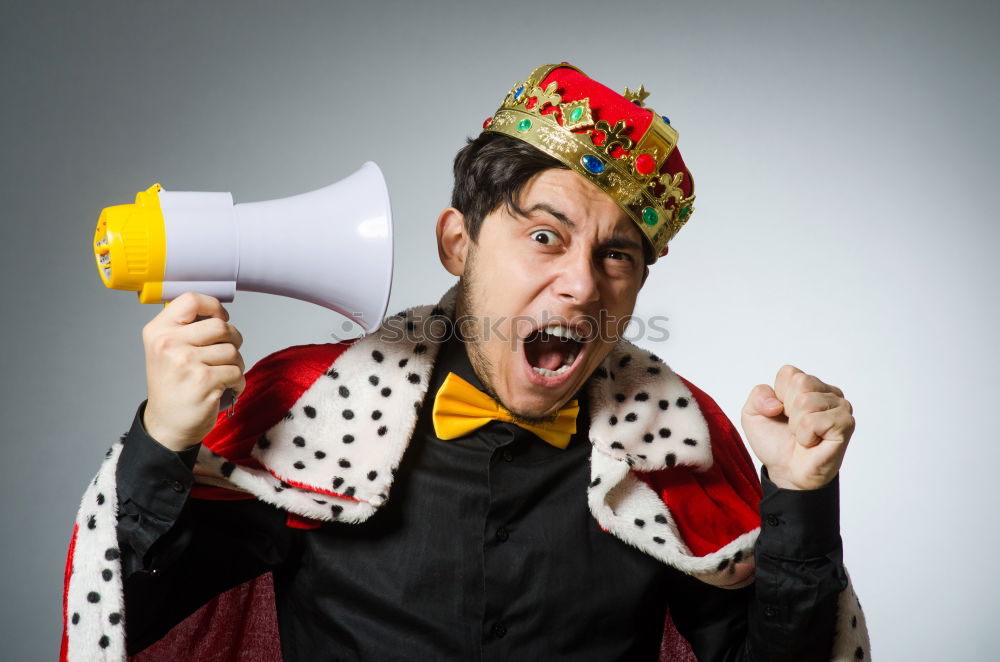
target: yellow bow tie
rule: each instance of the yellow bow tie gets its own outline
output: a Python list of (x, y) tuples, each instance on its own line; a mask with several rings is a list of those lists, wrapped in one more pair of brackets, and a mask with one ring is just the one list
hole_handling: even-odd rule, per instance
[(441, 439), (448, 440), (463, 436), (493, 420), (511, 422), (535, 434), (548, 443), (560, 449), (565, 449), (576, 430), (576, 419), (579, 409), (578, 401), (572, 400), (559, 410), (554, 421), (538, 424), (523, 423), (515, 420), (512, 414), (488, 396), (454, 373), (449, 373), (435, 396), (432, 412), (432, 419), (436, 435)]

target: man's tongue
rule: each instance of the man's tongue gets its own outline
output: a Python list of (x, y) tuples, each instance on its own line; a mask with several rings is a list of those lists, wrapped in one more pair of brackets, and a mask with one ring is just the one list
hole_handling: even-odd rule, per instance
[(575, 352), (576, 342), (545, 334), (536, 334), (525, 343), (526, 354), (530, 365), (548, 370), (556, 370), (564, 364), (569, 362)]

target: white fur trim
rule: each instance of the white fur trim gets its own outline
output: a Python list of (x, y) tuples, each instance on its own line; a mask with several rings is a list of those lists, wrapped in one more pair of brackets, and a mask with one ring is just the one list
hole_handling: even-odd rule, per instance
[(110, 448), (97, 474), (84, 493), (76, 519), (77, 531), (67, 594), (67, 634), (68, 640), (67, 659), (71, 662), (103, 662), (125, 660), (124, 606), (120, 556), (117, 537), (117, 516), (118, 508), (115, 472), (122, 445), (120, 440)]

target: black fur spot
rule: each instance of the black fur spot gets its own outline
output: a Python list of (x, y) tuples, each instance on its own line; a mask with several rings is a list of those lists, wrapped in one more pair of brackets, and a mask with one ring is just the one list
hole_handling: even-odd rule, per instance
[(367, 475), (368, 480), (373, 481), (377, 478), (377, 472), (373, 470), (374, 471), (370, 471)]
[(95, 515), (89, 515), (87, 521), (87, 528), (91, 530), (95, 529), (96, 527), (96, 519)]
[(284, 420), (291, 420), (295, 417), (294, 416), (293, 412), (289, 411), (284, 415)]
[(235, 468), (235, 464), (228, 462), (224, 462), (220, 467), (220, 472), (224, 477), (229, 478), (232, 474)]
[(331, 506), (331, 511), (334, 518), (336, 518), (340, 516), (343, 510), (342, 506), (338, 505)]
[(298, 447), (304, 447), (306, 443), (304, 438), (300, 436), (296, 436), (293, 440), (293, 444)]
[(646, 401), (650, 398), (649, 397), (648, 393), (644, 392), (640, 392), (635, 395), (635, 400), (638, 401), (642, 402)]
[(635, 422), (637, 419), (637, 414), (633, 412), (629, 412), (625, 417), (625, 421), (628, 422)]
[(326, 453), (320, 450), (316, 450), (318, 451), (315, 451), (314, 456), (316, 459), (322, 459), (326, 457)]
[(383, 387), (380, 392), (383, 397), (387, 397), (392, 394), (391, 393), (391, 388), (387, 387)]
[(634, 521), (635, 525), (639, 527), (644, 527), (645, 523), (645, 521), (641, 519), (637, 518)]
[(343, 418), (347, 420), (349, 420), (353, 419), (354, 415), (353, 411), (349, 409), (345, 409), (342, 413)]
[(113, 572), (109, 569), (104, 569), (101, 574), (104, 581), (110, 581), (113, 577)]
[(858, 620), (856, 615), (853, 615), (851, 619), (851, 627), (856, 629)]
[(324, 374), (331, 379), (335, 379), (339, 377), (339, 373), (334, 369), (330, 369), (329, 371)]
[(624, 355), (620, 360), (618, 364), (620, 368), (623, 368), (628, 365), (628, 364), (631, 360), (631, 356), (627, 355)]
[(687, 399), (683, 397), (679, 397), (676, 401), (677, 406), (682, 408), (687, 406), (688, 405), (688, 401)]
[(271, 443), (269, 439), (268, 440), (266, 436), (262, 436), (258, 441), (257, 445), (261, 449), (266, 449), (270, 447)]
[(380, 381), (378, 376), (373, 374), (369, 376), (368, 380), (371, 385), (376, 386), (378, 385)]
[(374, 410), (371, 415), (372, 420), (379, 420), (382, 416), (382, 412), (379, 410)]
[(671, 430), (668, 428), (661, 428), (658, 432), (659, 436), (662, 438), (669, 438), (671, 435)]
[(610, 447), (613, 449), (622, 449), (625, 447), (619, 442), (616, 441), (611, 443)]
[(351, 465), (350, 461), (344, 458), (341, 458), (338, 463), (342, 468), (349, 468), (352, 466)]
[(601, 482), (601, 478), (599, 477), (595, 477), (590, 484), (591, 489), (592, 488), (598, 486)]
[(620, 393), (616, 393), (614, 397), (616, 401), (620, 403), (625, 401), (624, 400), (626, 399), (624, 394)]
[(98, 592), (92, 591), (88, 593), (87, 598), (88, 602), (95, 604), (99, 602), (101, 598)]
[(102, 635), (100, 638), (98, 643), (101, 648), (106, 648), (110, 645), (110, 641), (107, 635)]
[(343, 484), (344, 480), (342, 477), (335, 477), (332, 482), (333, 488), (338, 488)]
[(658, 536), (654, 537), (653, 536), (653, 541), (658, 544), (664, 544), (666, 540)]
[(345, 386), (341, 385), (338, 390), (339, 395), (342, 397), (347, 398), (350, 396), (350, 392), (348, 388)]
[(635, 456), (643, 460), (647, 459), (647, 456), (642, 454), (638, 454)]
[(372, 353), (372, 357), (376, 362), (380, 363), (384, 360), (384, 356), (380, 351), (376, 350), (375, 349)]
[(665, 458), (665, 462), (667, 467), (671, 467), (675, 466), (676, 462), (676, 456), (672, 453), (668, 453)]
[(407, 375), (407, 379), (410, 383), (414, 384), (418, 384), (420, 381), (420, 377), (418, 374), (414, 373), (410, 373)]
[(103, 493), (98, 493), (96, 497), (97, 506), (98, 505), (103, 505), (105, 501), (105, 497)]
[(408, 358), (402, 358), (398, 363), (398, 367), (403, 368), (404, 366), (405, 368), (408, 363)]
[(725, 570), (728, 566), (730, 562), (728, 558), (725, 558), (719, 563), (717, 567), (717, 571), (721, 571)]
[(293, 467), (299, 470), (300, 470), (304, 469), (306, 465), (301, 461), (296, 461), (293, 465)]
[(122, 615), (118, 612), (114, 612), (109, 615), (108, 619), (111, 625), (116, 625), (120, 624), (122, 619)]
[(608, 374), (606, 369), (602, 367), (598, 367), (593, 373), (594, 378), (603, 379), (608, 378)]
[(650, 433), (646, 433), (643, 437), (644, 442), (647, 443), (651, 443), (654, 439), (654, 435)]
[(414, 348), (414, 353), (417, 354), (422, 354), (426, 352), (428, 348), (427, 345), (423, 344), (417, 344)]
[(378, 436), (384, 436), (387, 432), (387, 426), (380, 426), (377, 431)]
[(111, 561), (116, 560), (120, 558), (120, 551), (116, 548), (108, 548), (105, 552), (104, 556), (106, 560)]
[(352, 486), (347, 488), (344, 492), (344, 496), (349, 497), (353, 497), (355, 494), (355, 487)]
[(316, 418), (316, 411), (314, 407), (310, 406), (304, 406), (303, 410), (308, 418)]
[(859, 647), (856, 648), (855, 653), (854, 655), (855, 659), (861, 660), (864, 659), (864, 652), (863, 648), (859, 646)]
[(613, 426), (617, 424), (618, 420), (616, 416), (611, 416), (609, 419), (609, 424)]
[(684, 444), (690, 446), (697, 446), (697, 441), (693, 439), (687, 438), (686, 437), (683, 441)]
[(72, 616), (71, 621), (73, 625), (77, 625), (80, 621), (80, 617), (79, 613), (74, 612)]
[(657, 355), (650, 353), (649, 356), (650, 360), (654, 361), (655, 362), (662, 362), (661, 360)]
[(669, 402), (666, 400), (661, 399), (658, 404), (661, 410), (667, 410), (669, 406)]
[(651, 366), (646, 369), (647, 373), (654, 375), (660, 374), (661, 370), (660, 368), (655, 366)]
[(667, 524), (667, 518), (662, 514), (657, 514), (654, 518), (655, 521), (660, 524)]
[(352, 443), (355, 441), (355, 437), (353, 435), (349, 434), (345, 434), (342, 438), (343, 443), (348, 444)]

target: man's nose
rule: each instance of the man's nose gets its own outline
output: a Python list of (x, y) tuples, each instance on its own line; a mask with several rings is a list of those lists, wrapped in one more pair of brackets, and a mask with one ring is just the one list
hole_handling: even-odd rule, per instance
[(557, 294), (561, 300), (583, 306), (599, 300), (598, 277), (591, 255), (566, 255), (560, 274), (555, 284)]

